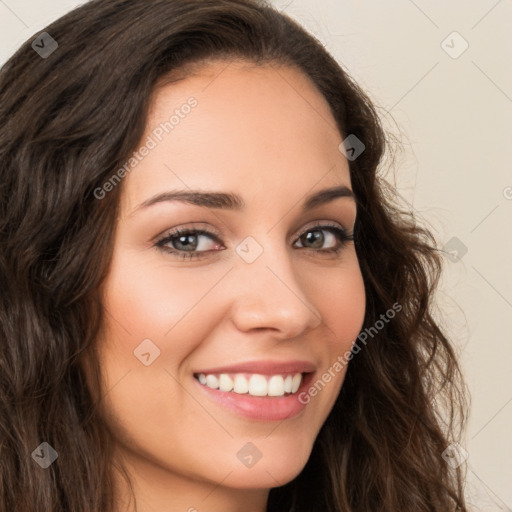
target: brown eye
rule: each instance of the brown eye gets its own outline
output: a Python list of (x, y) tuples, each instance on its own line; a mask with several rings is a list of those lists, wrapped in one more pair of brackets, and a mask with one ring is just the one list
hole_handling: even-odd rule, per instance
[[(336, 226), (326, 225), (328, 226), (317, 226), (310, 228), (301, 235), (298, 240), (302, 243), (301, 247), (317, 250), (320, 252), (337, 252), (342, 248), (343, 248), (347, 241), (353, 240), (353, 236), (349, 236), (345, 230)], [(327, 249), (323, 246), (327, 244)]]
[[(169, 253), (185, 259), (191, 259), (199, 257), (204, 253), (210, 252), (220, 245), (217, 235), (202, 229), (176, 229), (158, 241), (155, 245), (165, 251)], [(203, 241), (210, 239), (210, 243)]]

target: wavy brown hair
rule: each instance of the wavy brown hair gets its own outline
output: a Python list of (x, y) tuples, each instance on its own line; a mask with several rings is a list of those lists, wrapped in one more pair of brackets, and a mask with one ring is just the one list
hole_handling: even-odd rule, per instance
[[(93, 349), (105, 314), (98, 291), (109, 266), (122, 183), (98, 201), (93, 192), (104, 185), (137, 147), (144, 132), (151, 96), (160, 80), (185, 78), (192, 68), (213, 59), (241, 59), (258, 64), (295, 66), (310, 78), (328, 102), (342, 138), (352, 133), (365, 143), (365, 151), (348, 165), (358, 210), (354, 236), (367, 297), (364, 328), (374, 326), (382, 314), (398, 302), (403, 308), (351, 361), (340, 395), (318, 436), (306, 466), (294, 480), (269, 492), (268, 512), (328, 511), (333, 512), (465, 512), (462, 466), (452, 470), (441, 453), (462, 435), (467, 415), (467, 392), (454, 350), (435, 316), (433, 297), (441, 274), (442, 256), (430, 231), (421, 225), (409, 209), (399, 205), (395, 190), (387, 185), (381, 172), (383, 159), (390, 144), (371, 100), (314, 36), (271, 6), (258, 0), (92, 0), (54, 22), (45, 29), (58, 43), (58, 49), (42, 59), (27, 40), (0, 70), (0, 506), (1, 512), (112, 512), (114, 505), (112, 441), (99, 413), (100, 365)], [(45, 440), (60, 454), (56, 462), (43, 471), (30, 455)], [(88, 387), (81, 362), (90, 354), (97, 386)]]

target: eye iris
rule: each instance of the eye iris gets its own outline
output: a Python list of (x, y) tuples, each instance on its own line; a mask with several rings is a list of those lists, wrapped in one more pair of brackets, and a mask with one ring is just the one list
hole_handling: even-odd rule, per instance
[(305, 235), (304, 234), (306, 241), (315, 243), (314, 247), (316, 248), (320, 248), (323, 246), (324, 240), (324, 236), (322, 231), (320, 230), (313, 230), (315, 231), (310, 231), (306, 234)]
[[(186, 250), (192, 248), (192, 250), (197, 249), (197, 235), (191, 234), (185, 234), (187, 235), (182, 235), (177, 238), (173, 245), (180, 244), (184, 246), (184, 250)], [(191, 243), (183, 242), (183, 240), (186, 240), (191, 238), (195, 238), (195, 241)], [(183, 250), (183, 247), (174, 247), (179, 250)]]

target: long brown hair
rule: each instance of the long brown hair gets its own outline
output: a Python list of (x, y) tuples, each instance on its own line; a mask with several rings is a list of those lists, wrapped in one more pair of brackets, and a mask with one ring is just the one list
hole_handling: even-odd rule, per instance
[[(395, 512), (465, 512), (462, 466), (454, 468), (442, 456), (450, 444), (461, 437), (467, 413), (467, 392), (453, 348), (433, 315), (433, 296), (440, 276), (442, 260), (433, 236), (397, 199), (380, 172), (388, 141), (372, 102), (320, 43), (290, 18), (260, 0), (93, 0), (74, 10), (44, 29), (59, 45), (43, 59), (28, 40), (1, 68), (0, 80), (0, 510), (23, 512), (109, 512), (113, 509), (112, 444), (98, 410), (98, 402), (86, 381), (80, 361), (93, 348), (105, 314), (97, 291), (107, 273), (122, 186), (115, 187), (100, 201), (95, 195), (137, 147), (144, 132), (151, 95), (158, 81), (209, 59), (246, 59), (251, 62), (295, 66), (310, 78), (328, 102), (342, 138), (352, 134), (365, 144), (364, 153), (348, 162), (358, 210), (354, 236), (367, 296), (364, 329), (374, 329), (384, 313), (398, 303), (402, 308), (350, 361), (343, 388), (315, 443), (308, 463), (294, 480), (269, 492), (268, 511)], [(31, 454), (45, 441), (58, 452), (58, 460), (43, 471)], [(98, 387), (100, 382), (99, 360), (92, 360)]]

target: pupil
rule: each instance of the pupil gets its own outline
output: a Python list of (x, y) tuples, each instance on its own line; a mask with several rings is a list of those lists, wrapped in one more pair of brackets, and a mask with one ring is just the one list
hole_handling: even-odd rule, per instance
[(196, 248), (197, 244), (197, 240), (195, 243), (193, 241), (191, 244), (187, 244), (187, 241), (183, 242), (183, 240), (186, 240), (195, 237), (195, 235), (183, 235), (178, 238), (178, 244), (180, 244), (184, 245), (185, 248), (189, 247)]
[(311, 241), (314, 243), (320, 241), (320, 243), (316, 243), (315, 247), (321, 247), (323, 244), (323, 234), (321, 231), (317, 230), (318, 231), (313, 231), (309, 232), (306, 236), (307, 241)]

